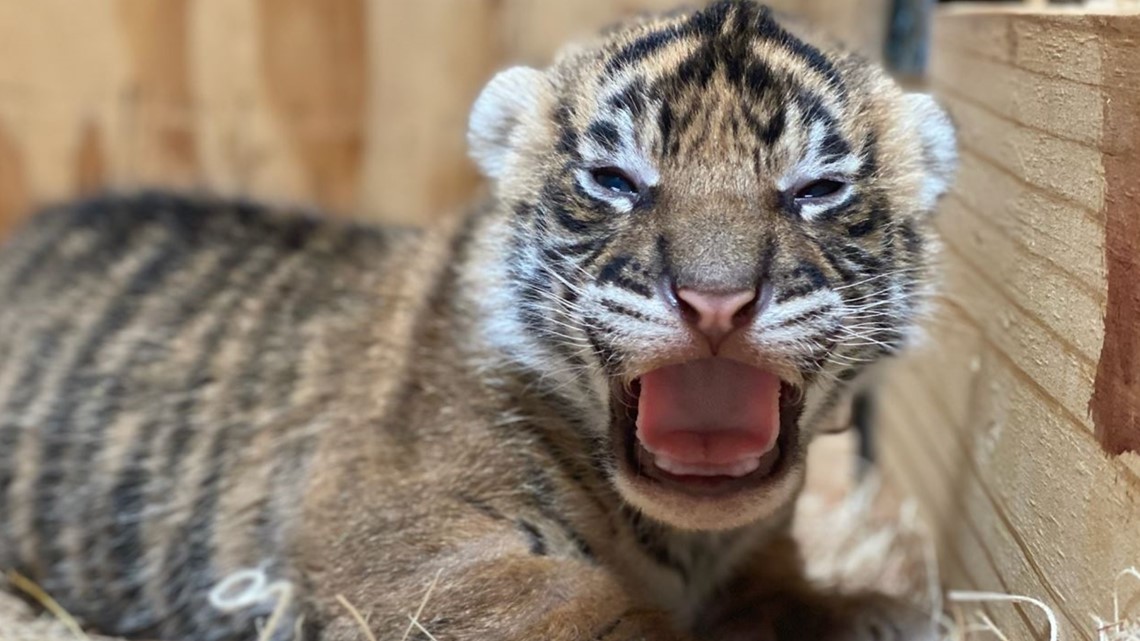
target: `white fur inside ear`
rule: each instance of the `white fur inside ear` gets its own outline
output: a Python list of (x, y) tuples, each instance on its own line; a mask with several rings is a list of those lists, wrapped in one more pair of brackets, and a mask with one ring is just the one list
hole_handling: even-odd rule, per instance
[(536, 109), (545, 81), (542, 71), (525, 67), (513, 67), (497, 74), (484, 89), (476, 101), (470, 113), (468, 134), (469, 154), (486, 176), (495, 180), (501, 176), (511, 149), (511, 138), (524, 116)]
[(948, 115), (929, 94), (911, 93), (904, 97), (904, 109), (920, 138), (923, 155), (922, 160), (926, 175), (924, 180), (920, 197), (920, 205), (923, 210), (932, 210), (937, 201), (949, 188), (953, 180), (958, 162), (958, 156), (955, 129)]

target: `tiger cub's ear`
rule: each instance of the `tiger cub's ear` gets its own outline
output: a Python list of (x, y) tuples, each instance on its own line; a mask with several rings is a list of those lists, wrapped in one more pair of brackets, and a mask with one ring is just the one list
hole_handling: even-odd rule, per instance
[(492, 179), (498, 179), (504, 171), (512, 144), (512, 138), (524, 116), (536, 109), (546, 85), (544, 74), (539, 70), (519, 66), (498, 73), (484, 89), (474, 104), (470, 114), (468, 133), (469, 155), (478, 165), (484, 175)]
[(925, 176), (920, 196), (920, 208), (925, 211), (932, 210), (940, 197), (948, 190), (953, 181), (958, 162), (958, 156), (955, 127), (947, 113), (930, 95), (921, 93), (910, 93), (905, 95), (904, 108), (920, 138)]

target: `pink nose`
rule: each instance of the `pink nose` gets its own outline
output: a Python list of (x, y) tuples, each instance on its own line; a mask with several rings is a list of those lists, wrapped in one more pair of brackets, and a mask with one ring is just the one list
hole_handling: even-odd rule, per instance
[(715, 352), (723, 340), (736, 329), (750, 322), (757, 294), (753, 289), (726, 293), (709, 292), (685, 288), (680, 288), (675, 291), (683, 313), (687, 321), (708, 339), (711, 348)]

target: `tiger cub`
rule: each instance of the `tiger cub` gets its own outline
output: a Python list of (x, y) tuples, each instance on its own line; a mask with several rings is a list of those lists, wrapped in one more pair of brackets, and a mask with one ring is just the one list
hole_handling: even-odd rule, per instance
[(934, 242), (930, 216), (956, 165), (953, 127), (929, 96), (905, 93), (876, 66), (830, 45), (810, 44), (753, 1), (728, 0), (700, 9), (632, 20), (562, 53), (549, 69), (512, 68), (494, 77), (472, 108), (470, 153), (490, 182), (493, 194), (461, 220), (424, 232), (347, 224), (246, 203), (152, 193), (67, 204), (42, 214), (0, 252), (0, 564), (30, 576), (93, 631), (155, 639), (359, 639), (365, 624), (378, 639), (499, 640), (928, 639), (927, 617), (881, 596), (825, 594), (804, 581), (787, 525), (804, 476), (805, 449), (830, 409), (865, 368), (906, 345), (927, 298)]

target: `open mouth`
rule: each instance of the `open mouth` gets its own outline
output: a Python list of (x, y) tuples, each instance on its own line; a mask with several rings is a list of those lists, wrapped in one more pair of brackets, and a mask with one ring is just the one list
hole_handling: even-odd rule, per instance
[(710, 357), (660, 368), (643, 374), (630, 385), (615, 385), (614, 442), (630, 471), (681, 492), (706, 496), (716, 496), (762, 485), (783, 476), (798, 444), (798, 419), (803, 405), (802, 394), (770, 372), (725, 358)]

